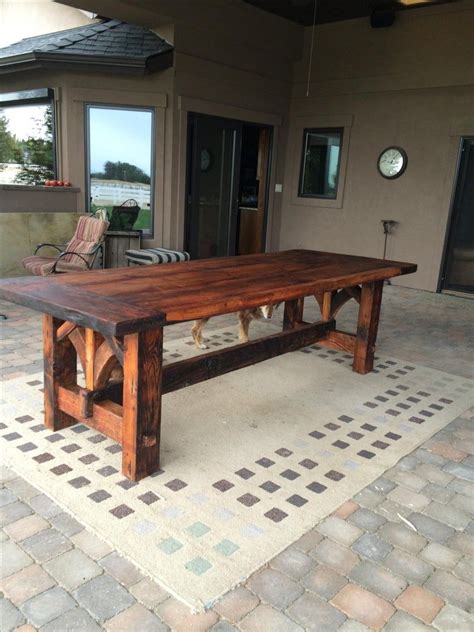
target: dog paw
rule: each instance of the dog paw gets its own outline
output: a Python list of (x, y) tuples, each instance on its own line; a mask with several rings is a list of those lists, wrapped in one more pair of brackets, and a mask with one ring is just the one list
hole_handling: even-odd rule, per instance
[(198, 346), (199, 349), (204, 350), (208, 349), (208, 346), (206, 344), (202, 343), (201, 342)]

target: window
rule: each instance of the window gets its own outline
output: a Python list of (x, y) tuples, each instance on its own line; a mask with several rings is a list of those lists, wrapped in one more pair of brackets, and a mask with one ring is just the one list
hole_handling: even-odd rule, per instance
[[(125, 203), (129, 206), (135, 206), (130, 200), (134, 200), (139, 208), (136, 220), (131, 216), (131, 224), (121, 228), (141, 229), (144, 234), (151, 235), (153, 228), (153, 195), (154, 185), (153, 181), (154, 151), (154, 111), (150, 108), (140, 108), (92, 105), (87, 105), (88, 169), (88, 185), (89, 207), (92, 212), (104, 207), (113, 221), (110, 229), (119, 229), (112, 217), (113, 209)], [(118, 216), (115, 210), (114, 217)]]
[(336, 199), (338, 185), (343, 129), (305, 129), (303, 136), (303, 152), (300, 171), (299, 196), (306, 197)]
[(54, 179), (56, 175), (54, 139), (54, 104), (53, 91), (46, 89), (34, 90), (4, 94), (0, 94), (0, 184), (22, 184), (31, 185), (44, 184), (45, 180)]

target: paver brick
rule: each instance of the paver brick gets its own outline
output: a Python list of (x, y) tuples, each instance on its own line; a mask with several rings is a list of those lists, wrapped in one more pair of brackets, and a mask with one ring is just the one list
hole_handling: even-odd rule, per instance
[(43, 566), (60, 584), (70, 591), (103, 572), (101, 567), (95, 562), (78, 549), (72, 549), (52, 559)]
[(55, 619), (76, 606), (74, 599), (65, 591), (61, 588), (57, 586), (40, 594), (22, 604), (21, 609), (24, 614), (30, 622), (37, 627), (40, 627)]
[(49, 519), (63, 512), (62, 508), (50, 498), (44, 494), (40, 494), (35, 496), (28, 501), (33, 510), (44, 518)]
[(374, 561), (381, 561), (392, 551), (393, 547), (384, 540), (380, 538), (375, 534), (364, 534), (353, 544), (352, 549), (359, 554)]
[(258, 605), (259, 599), (253, 593), (243, 586), (241, 586), (232, 590), (216, 603), (214, 609), (222, 616), (233, 623), (237, 623), (239, 621)]
[(364, 560), (353, 568), (349, 576), (355, 582), (363, 586), (372, 592), (378, 594), (382, 597), (390, 601), (394, 599), (406, 588), (407, 584), (406, 580), (399, 575), (395, 575), (378, 565), (366, 560)]
[(345, 621), (346, 617), (342, 612), (314, 594), (306, 593), (297, 599), (287, 611), (290, 617), (298, 623), (308, 632), (331, 632), (339, 627)]
[(401, 490), (408, 488), (415, 492), (419, 492), (426, 487), (428, 481), (410, 471), (406, 471), (395, 469), (391, 470), (389, 475), (392, 480), (397, 482), (399, 485), (403, 486)]
[(70, 514), (64, 512), (52, 517), (51, 522), (52, 526), (54, 527), (66, 536), (69, 537), (83, 530), (84, 526)]
[(462, 580), (472, 584), (474, 583), (474, 559), (469, 557), (465, 557), (454, 567), (453, 573)]
[(378, 530), (386, 521), (386, 519), (380, 515), (366, 508), (360, 508), (352, 513), (348, 519), (354, 525), (365, 531), (374, 532)]
[(7, 504), (0, 508), (0, 526), (3, 527), (11, 523), (15, 522), (24, 517), (32, 513), (32, 511), (30, 507), (24, 503), (19, 501), (18, 501)]
[(32, 536), (39, 532), (49, 528), (49, 523), (39, 515), (35, 514), (30, 514), (4, 527), (4, 530), (13, 540), (20, 541)]
[(436, 570), (426, 583), (425, 587), (434, 593), (440, 596), (446, 601), (467, 611), (474, 607), (474, 587), (451, 574), (445, 571), (440, 570)]
[(74, 543), (76, 547), (80, 548), (85, 554), (96, 560), (100, 559), (111, 552), (112, 552), (112, 548), (107, 544), (89, 531), (85, 529), (70, 538)]
[(353, 619), (347, 619), (339, 628), (338, 632), (371, 632), (369, 628), (363, 624)]
[(432, 632), (433, 628), (430, 626), (426, 625), (418, 619), (409, 614), (399, 610), (392, 617), (384, 628), (384, 632)]
[(466, 497), (471, 498), (474, 493), (474, 485), (472, 482), (460, 479), (454, 479), (447, 485), (448, 489), (453, 491)]
[(217, 614), (213, 611), (209, 610), (203, 613), (196, 614), (192, 614), (190, 610), (184, 604), (171, 597), (160, 604), (155, 611), (158, 616), (170, 627), (173, 632), (204, 632), (217, 622), (218, 618)]
[(293, 546), (305, 552), (306, 552), (313, 548), (320, 542), (323, 540), (323, 536), (318, 532), (314, 529), (309, 531), (293, 544)]
[(134, 605), (105, 622), (103, 628), (109, 632), (121, 632), (131, 630), (136, 630), (142, 632), (165, 632), (169, 629), (167, 625), (160, 621), (158, 617), (141, 604), (134, 604)]
[(472, 497), (467, 497), (462, 494), (455, 493), (453, 498), (449, 501), (449, 505), (456, 507), (460, 509), (474, 518), (474, 493)]
[(54, 528), (50, 528), (40, 532), (22, 541), (21, 545), (33, 558), (39, 562), (44, 562), (72, 548), (72, 544), (68, 538)]
[(447, 487), (442, 486), (435, 483), (428, 483), (423, 490), (423, 494), (435, 501), (442, 503), (447, 503), (455, 496), (455, 492)]
[(384, 561), (383, 565), (398, 575), (402, 576), (410, 583), (423, 584), (433, 571), (433, 567), (429, 564), (406, 552), (395, 548), (387, 557)]
[(284, 614), (268, 605), (260, 604), (257, 608), (248, 614), (239, 624), (239, 629), (243, 632), (261, 632), (265, 631), (278, 632), (304, 632), (304, 628), (297, 624)]
[(418, 553), (427, 544), (427, 540), (425, 538), (403, 524), (390, 522), (388, 522), (379, 530), (378, 535), (391, 544), (399, 547), (412, 553)]
[(384, 476), (377, 479), (368, 486), (368, 489), (378, 493), (387, 494), (394, 489), (397, 485), (388, 477), (388, 472), (386, 472)]
[(303, 592), (303, 587), (299, 584), (278, 571), (271, 569), (266, 569), (254, 576), (247, 582), (247, 587), (259, 597), (263, 601), (279, 609), (284, 610)]
[(454, 529), (439, 521), (420, 513), (411, 513), (408, 517), (408, 519), (416, 528), (419, 533), (427, 538), (440, 543), (445, 543), (448, 539), (454, 533)]
[(354, 566), (359, 561), (357, 555), (347, 548), (326, 538), (322, 541), (313, 549), (309, 552), (312, 557), (322, 564), (329, 566), (338, 572), (343, 575), (347, 575)]
[(98, 632), (102, 629), (83, 608), (76, 607), (69, 610), (49, 623), (41, 627), (41, 632)]
[(421, 511), (430, 503), (430, 499), (424, 495), (415, 492), (405, 487), (399, 486), (388, 494), (388, 499), (398, 504), (409, 508), (416, 511)]
[(474, 482), (474, 468), (465, 465), (461, 463), (450, 462), (443, 467), (444, 471), (449, 473), (456, 477), (472, 482)]
[(347, 582), (347, 579), (329, 567), (321, 564), (319, 565), (302, 580), (302, 584), (306, 587), (306, 589), (322, 597), (327, 600), (337, 594)]
[(428, 624), (431, 623), (440, 610), (444, 606), (444, 601), (439, 597), (419, 586), (410, 586), (395, 600), (395, 605), (399, 608), (415, 616)]
[(460, 559), (462, 557), (462, 553), (446, 546), (435, 542), (430, 542), (421, 553), (422, 558), (429, 563), (438, 568), (445, 569), (452, 569)]
[(152, 609), (169, 597), (169, 593), (162, 588), (154, 581), (147, 577), (144, 578), (144, 579), (130, 587), (129, 591), (134, 597), (148, 608)]
[(332, 515), (344, 520), (354, 512), (358, 509), (359, 505), (352, 500), (348, 500), (340, 506), (334, 511)]
[(453, 476), (441, 470), (437, 467), (433, 465), (424, 463), (416, 467), (415, 474), (425, 479), (429, 482), (436, 483), (440, 485), (445, 486), (449, 484), (453, 480)]
[(395, 611), (394, 607), (386, 601), (374, 594), (360, 587), (353, 584), (348, 584), (330, 601), (348, 616), (359, 621), (370, 628), (376, 630), (380, 630), (390, 618)]
[(237, 628), (226, 621), (222, 620), (217, 623), (211, 628), (210, 627), (210, 632), (239, 632)]
[(458, 530), (463, 530), (469, 523), (471, 519), (465, 512), (451, 504), (447, 508), (446, 505), (433, 501), (423, 510), (425, 514)]
[(39, 490), (24, 479), (19, 477), (11, 481), (7, 482), (7, 486), (15, 495), (24, 500), (28, 500), (35, 496), (40, 494)]
[(281, 553), (270, 562), (271, 567), (284, 573), (294, 579), (299, 579), (308, 573), (315, 564), (314, 560), (303, 552), (292, 546)]
[(16, 629), (25, 622), (25, 617), (9, 600), (2, 598), (0, 601), (0, 620), (1, 628), (2, 632), (10, 632)]
[(114, 579), (107, 575), (101, 575), (82, 585), (72, 593), (80, 605), (86, 609), (97, 621), (102, 622), (111, 618), (123, 610), (135, 603), (133, 596), (127, 591)]
[(117, 552), (112, 552), (112, 553), (101, 559), (99, 563), (111, 575), (127, 588), (143, 579), (143, 575), (134, 564), (118, 554)]
[(19, 546), (12, 541), (9, 540), (0, 544), (0, 553), (1, 565), (0, 572), (2, 578), (6, 577), (33, 563), (33, 561)]
[(465, 555), (469, 556), (474, 557), (474, 536), (466, 533), (455, 533), (448, 541), (448, 545), (452, 548), (461, 552)]
[(374, 508), (386, 499), (383, 493), (373, 491), (373, 490), (366, 488), (360, 492), (354, 497), (354, 501), (360, 505), (369, 508)]
[(2, 507), (18, 500), (17, 496), (9, 489), (7, 488), (2, 488), (4, 489), (0, 489), (0, 507)]
[(54, 586), (55, 582), (52, 577), (39, 566), (40, 565), (32, 564), (27, 567), (9, 576), (1, 581), (1, 589), (8, 598), (16, 605), (18, 605), (32, 598), (38, 594)]
[(362, 530), (352, 524), (335, 516), (330, 516), (320, 524), (319, 524), (317, 528), (319, 532), (333, 540), (345, 546), (349, 546), (362, 535)]
[(465, 611), (450, 604), (446, 604), (441, 610), (433, 622), (434, 626), (441, 631), (446, 632), (472, 632), (474, 621), (473, 615), (466, 612)]
[(457, 461), (455, 462), (463, 461), (468, 455), (468, 453), (462, 450), (457, 449), (447, 443), (441, 442), (434, 442), (430, 447), (430, 451), (450, 461)]

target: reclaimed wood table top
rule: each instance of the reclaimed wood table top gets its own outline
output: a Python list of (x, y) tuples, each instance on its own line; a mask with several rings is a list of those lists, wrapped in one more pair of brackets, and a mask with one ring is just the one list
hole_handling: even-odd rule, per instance
[(0, 280), (0, 297), (108, 335), (118, 336), (154, 328), (161, 324), (203, 318), (311, 295), (317, 292), (332, 290), (386, 279), (416, 271), (416, 264), (308, 250), (290, 250), (282, 252), (209, 259), (184, 262), (53, 275), (44, 277), (24, 277)]

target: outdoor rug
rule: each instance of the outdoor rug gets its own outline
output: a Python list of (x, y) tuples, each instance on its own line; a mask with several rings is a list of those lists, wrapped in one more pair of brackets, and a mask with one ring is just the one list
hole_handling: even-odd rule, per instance
[[(122, 477), (120, 445), (81, 424), (53, 434), (43, 428), (42, 375), (14, 379), (0, 386), (0, 440), (6, 463), (54, 499), (183, 602), (196, 610), (211, 606), (216, 599), (241, 582), (458, 415), (472, 405), (474, 382), (391, 358), (378, 357), (374, 373), (364, 376), (352, 373), (350, 355), (312, 346), (165, 396), (163, 410), (161, 471), (136, 484)], [(166, 343), (166, 356), (171, 362), (196, 353), (189, 339)], [(212, 348), (236, 342), (234, 332), (220, 330), (208, 335)]]

